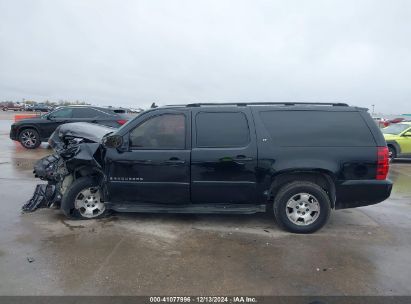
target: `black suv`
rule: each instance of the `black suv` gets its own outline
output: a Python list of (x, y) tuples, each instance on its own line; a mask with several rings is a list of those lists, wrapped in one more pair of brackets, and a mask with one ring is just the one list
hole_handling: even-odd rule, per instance
[(257, 104), (193, 104), (182, 106), (169, 106), (146, 111), (113, 133), (102, 127), (85, 124), (66, 124), (57, 129), (49, 141), (57, 153), (39, 161), (35, 166), (35, 176), (48, 181), (48, 185), (39, 185), (33, 197), (22, 209), (29, 210), (59, 204), (66, 215), (73, 218), (97, 218), (103, 216), (110, 210), (121, 212), (233, 213), (248, 214), (267, 211), (273, 212), (278, 224), (291, 232), (308, 233), (321, 228), (328, 220), (331, 209), (349, 208), (375, 204), (388, 198), (393, 184), (387, 179), (388, 169), (388, 150), (381, 132), (365, 109), (337, 104), (261, 103)]
[(59, 125), (70, 122), (89, 122), (117, 128), (127, 122), (128, 118), (125, 114), (125, 110), (88, 106), (69, 106), (65, 107), (60, 107), (55, 110), (54, 111), (39, 117), (24, 119), (11, 125), (10, 138), (20, 142), (22, 146), (28, 149), (35, 149), (43, 142), (47, 141), (50, 136)]

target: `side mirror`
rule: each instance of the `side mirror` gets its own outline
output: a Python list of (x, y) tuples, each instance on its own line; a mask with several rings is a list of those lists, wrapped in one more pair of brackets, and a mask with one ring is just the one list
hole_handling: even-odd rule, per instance
[(102, 142), (103, 146), (107, 148), (118, 148), (122, 145), (123, 141), (123, 140), (122, 136), (118, 135), (110, 135), (106, 137), (104, 137)]

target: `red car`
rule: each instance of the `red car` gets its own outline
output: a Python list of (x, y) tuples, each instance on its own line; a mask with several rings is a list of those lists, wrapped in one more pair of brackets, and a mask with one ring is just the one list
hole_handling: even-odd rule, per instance
[(397, 118), (387, 121), (390, 123), (388, 124), (399, 123), (405, 120), (405, 118)]
[(15, 111), (24, 111), (25, 109), (24, 105), (19, 103), (7, 102), (1, 105), (0, 104), (0, 109), (4, 111), (12, 110)]
[(392, 124), (398, 123), (403, 121), (406, 119), (402, 118), (387, 119), (379, 117), (373, 117), (373, 119), (380, 128), (384, 128)]

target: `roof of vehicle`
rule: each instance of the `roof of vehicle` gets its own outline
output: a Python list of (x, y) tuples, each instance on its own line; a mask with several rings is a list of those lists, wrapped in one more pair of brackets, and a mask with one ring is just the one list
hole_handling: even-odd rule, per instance
[(269, 107), (276, 107), (290, 109), (317, 109), (335, 111), (335, 110), (350, 111), (365, 111), (369, 109), (358, 107), (352, 107), (345, 103), (328, 103), (306, 102), (238, 102), (236, 103), (197, 103), (185, 104), (167, 105), (160, 108), (188, 108), (211, 107)]
[(63, 105), (58, 107), (86, 107), (101, 108), (105, 108), (103, 107), (96, 106), (90, 105), (84, 105), (76, 104), (73, 104), (69, 105)]
[(125, 110), (124, 108), (108, 107), (97, 106), (91, 105), (80, 105), (75, 104), (71, 105), (59, 106), (57, 108), (71, 107), (84, 108), (94, 108), (98, 109), (113, 110), (113, 111), (118, 110)]
[(127, 114), (127, 113), (126, 109), (122, 108), (108, 107), (104, 107), (89, 105), (69, 105), (65, 106), (59, 106), (54, 109), (54, 111), (64, 108), (68, 107), (83, 108), (90, 108), (95, 109), (98, 111), (104, 112), (105, 113), (111, 115)]

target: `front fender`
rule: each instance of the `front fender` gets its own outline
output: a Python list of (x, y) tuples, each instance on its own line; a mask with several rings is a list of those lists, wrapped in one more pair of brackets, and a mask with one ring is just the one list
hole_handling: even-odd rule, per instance
[(40, 131), (40, 130), (37, 125), (33, 124), (23, 124), (25, 125), (17, 126), (16, 133), (17, 138), (18, 138), (21, 132), (26, 129), (34, 129), (38, 133), (41, 138), (43, 138), (42, 135), (43, 135)]

